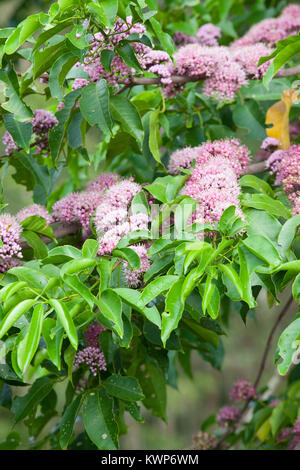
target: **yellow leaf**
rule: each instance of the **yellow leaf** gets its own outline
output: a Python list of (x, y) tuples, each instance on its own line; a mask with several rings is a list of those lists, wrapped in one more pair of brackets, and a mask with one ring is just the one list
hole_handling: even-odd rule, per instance
[(264, 442), (267, 438), (270, 432), (271, 428), (270, 421), (268, 420), (270, 419), (266, 420), (258, 430), (256, 433), (257, 436), (261, 442)]
[(277, 102), (268, 109), (266, 116), (266, 125), (274, 125), (266, 130), (268, 137), (272, 137), (277, 139), (281, 142), (280, 148), (285, 149), (290, 146), (289, 125), (289, 115), (290, 109), (293, 103), (300, 98), (300, 97), (295, 90), (291, 88), (291, 89), (283, 91), (281, 100)]

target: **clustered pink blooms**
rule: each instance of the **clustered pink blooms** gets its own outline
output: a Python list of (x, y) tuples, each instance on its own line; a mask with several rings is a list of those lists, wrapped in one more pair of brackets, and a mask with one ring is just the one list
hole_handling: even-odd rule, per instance
[(239, 416), (240, 412), (240, 410), (234, 406), (225, 406), (220, 409), (218, 414), (217, 417), (217, 421), (221, 426), (222, 427), (226, 427), (226, 426), (231, 424), (236, 421), (236, 420)]
[(226, 159), (222, 157), (215, 157), (201, 166), (196, 166), (182, 191), (184, 195), (189, 196), (199, 202), (196, 210), (192, 215), (191, 222), (197, 222), (202, 223), (219, 221), (225, 209), (232, 205), (236, 206), (236, 215), (243, 216), (239, 204), (240, 188), (234, 171)]
[(240, 380), (242, 381), (237, 381), (234, 385), (230, 393), (230, 397), (233, 401), (237, 402), (251, 400), (249, 399), (254, 399), (256, 395), (256, 392), (254, 388), (249, 382), (245, 380)]
[(230, 51), (232, 59), (240, 65), (248, 77), (258, 79), (263, 77), (267, 70), (270, 64), (269, 60), (258, 67), (258, 62), (261, 57), (265, 56), (269, 56), (272, 52), (271, 48), (262, 43), (257, 43), (253, 45), (231, 47)]
[[(34, 116), (31, 120), (32, 126), (32, 138), (33, 140), (32, 144), (36, 147), (36, 153), (41, 155), (44, 150), (47, 156), (48, 151), (49, 153), (49, 148), (48, 133), (58, 122), (55, 116), (49, 111), (42, 109), (36, 109), (34, 112)], [(3, 136), (2, 141), (5, 147), (5, 151), (6, 155), (11, 155), (18, 148), (13, 139), (10, 133), (6, 131)]]
[(88, 184), (86, 191), (72, 193), (57, 201), (53, 206), (53, 221), (68, 223), (80, 223), (87, 232), (90, 232), (90, 220), (93, 213), (102, 200), (105, 190), (112, 186), (120, 179), (119, 175), (112, 173), (102, 173)]
[(37, 215), (45, 219), (47, 223), (49, 226), (52, 222), (52, 216), (44, 206), (38, 204), (34, 204), (20, 210), (16, 215), (17, 221), (21, 222), (27, 218), (33, 216)]
[(278, 139), (271, 137), (267, 137), (263, 140), (262, 144), (260, 148), (263, 150), (270, 151), (274, 151), (280, 146), (280, 142)]
[(103, 198), (96, 211), (94, 220), (97, 234), (100, 245), (99, 250), (100, 255), (111, 253), (123, 236), (133, 231), (147, 229), (149, 219), (147, 215), (143, 214), (130, 214), (128, 210), (130, 203), (135, 195), (139, 193), (142, 189), (140, 185), (130, 180), (124, 180), (117, 183), (107, 190)]
[(296, 197), (294, 201), (293, 215), (297, 215), (300, 214), (300, 197)]
[(150, 262), (148, 256), (147, 251), (149, 247), (145, 244), (138, 244), (130, 247), (139, 255), (141, 263), (140, 268), (136, 270), (132, 270), (129, 266), (127, 262), (124, 263), (124, 272), (127, 282), (130, 287), (135, 288), (139, 287), (142, 281), (143, 274), (150, 268)]
[(22, 255), (20, 243), (20, 238), (22, 229), (15, 217), (8, 214), (0, 215), (0, 242), (1, 240), (0, 249), (0, 272), (5, 272), (11, 267), (16, 265), (16, 261), (15, 258), (22, 258)]
[(13, 154), (14, 151), (18, 149), (18, 148), (13, 139), (11, 135), (8, 131), (5, 131), (5, 132), (2, 139), (3, 144), (5, 147), (5, 154), (9, 156)]
[(192, 36), (185, 33), (179, 32), (179, 31), (174, 34), (173, 39), (176, 45), (185, 45), (195, 43), (205, 46), (218, 46), (218, 42), (217, 38), (220, 38), (222, 34), (220, 28), (211, 23), (207, 23), (200, 27), (196, 32), (196, 36)]
[(89, 346), (76, 353), (73, 366), (76, 370), (80, 365), (84, 365), (88, 367), (91, 371), (92, 375), (97, 376), (98, 373), (103, 370), (106, 370), (106, 361), (103, 353), (99, 347)]
[(212, 46), (218, 46), (218, 42), (217, 38), (221, 38), (222, 34), (221, 29), (213, 24), (209, 23), (203, 25), (198, 29), (196, 33), (196, 37), (198, 38), (201, 45)]
[(234, 45), (242, 46), (247, 45), (256, 44), (260, 42), (271, 46), (275, 45), (277, 41), (287, 38), (289, 36), (298, 34), (300, 27), (300, 5), (290, 5), (283, 9), (281, 15), (277, 18), (271, 18), (265, 19), (251, 27), (245, 35), (234, 42)]
[(89, 183), (87, 187), (87, 191), (104, 191), (104, 190), (109, 188), (113, 185), (118, 181), (120, 180), (120, 176), (116, 173), (103, 173), (91, 181)]
[(283, 428), (276, 437), (276, 442), (279, 443), (280, 443), (289, 439), (291, 435), (291, 428)]
[(101, 324), (97, 322), (92, 322), (89, 326), (85, 334), (85, 339), (86, 343), (88, 346), (99, 347), (99, 342), (98, 338), (100, 333), (106, 329)]
[(88, 232), (90, 231), (90, 220), (93, 213), (103, 198), (103, 193), (99, 191), (81, 191), (83, 192), (72, 193), (57, 201), (53, 206), (53, 220), (68, 223), (80, 223), (84, 229)]
[(246, 146), (241, 144), (238, 139), (220, 139), (222, 140), (208, 141), (197, 147), (187, 147), (183, 149), (175, 151), (170, 157), (168, 167), (169, 172), (172, 174), (176, 174), (180, 173), (180, 169), (187, 169), (191, 167), (193, 160), (195, 160), (196, 166), (201, 166), (206, 163), (211, 159), (218, 157), (226, 159), (238, 177), (245, 173), (249, 165), (250, 157), (250, 153)]
[(290, 201), (293, 202), (300, 196), (300, 145), (293, 144), (285, 150), (279, 150), (271, 154), (266, 163), (266, 167), (270, 169), (271, 173), (276, 173), (276, 177), (275, 184), (283, 186), (283, 191), (287, 194)]

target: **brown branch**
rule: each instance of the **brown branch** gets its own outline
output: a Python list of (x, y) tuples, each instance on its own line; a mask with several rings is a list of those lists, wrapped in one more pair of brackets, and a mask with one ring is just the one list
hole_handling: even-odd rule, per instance
[[(256, 390), (258, 386), (264, 371), (267, 359), (275, 332), (278, 326), (282, 320), (288, 312), (291, 305), (293, 301), (293, 297), (290, 297), (280, 314), (276, 320), (269, 334), (264, 352), (262, 358), (257, 376), (254, 383), (254, 387)], [(219, 440), (216, 444), (215, 449), (220, 449), (225, 440), (234, 432), (248, 408), (248, 406), (252, 398), (249, 398), (245, 403), (244, 407), (243, 407), (234, 423), (231, 425), (225, 433)]]
[[(138, 85), (154, 85), (154, 84), (158, 85), (162, 83), (161, 78), (157, 77), (149, 78), (151, 77), (132, 77), (130, 82), (124, 80), (120, 80), (118, 84), (123, 84), (127, 86), (125, 86), (117, 92), (118, 94), (130, 87)], [(171, 76), (171, 79), (174, 85), (182, 85), (189, 82), (195, 82), (206, 79), (205, 73), (201, 75), (189, 76), (183, 76), (177, 75)], [(296, 67), (285, 69), (280, 70), (275, 76), (275, 78), (288, 77), (300, 74), (300, 66), (296, 66)]]

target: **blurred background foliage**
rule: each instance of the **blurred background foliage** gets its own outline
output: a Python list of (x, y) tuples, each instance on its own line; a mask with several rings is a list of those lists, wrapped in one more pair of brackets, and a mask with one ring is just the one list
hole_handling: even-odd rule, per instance
[[(214, 369), (197, 354), (192, 359), (193, 378), (187, 377), (182, 370), (177, 379), (177, 389), (168, 387), (168, 405), (167, 414), (169, 421), (165, 423), (144, 411), (145, 423), (141, 425), (130, 419), (125, 424), (131, 427), (129, 434), (121, 438), (121, 449), (184, 449), (191, 445), (192, 437), (199, 429), (204, 419), (214, 413), (227, 402), (228, 393), (236, 380), (243, 379), (254, 380), (259, 362), (262, 356), (267, 336), (281, 307), (276, 306), (270, 307), (265, 294), (261, 293), (259, 300), (259, 307), (256, 311), (256, 316), (248, 315), (247, 324), (244, 324), (238, 311), (231, 312), (227, 326), (230, 331), (230, 338), (224, 335), (223, 340), (226, 353), (221, 372)], [(191, 34), (203, 23), (210, 22), (222, 25), (224, 45), (228, 43), (248, 30), (251, 25), (265, 18), (274, 16), (286, 5), (295, 2), (272, 0), (159, 0), (160, 11), (157, 19), (170, 34), (180, 31)], [(38, 11), (47, 10), (52, 2), (48, 0), (0, 0), (0, 27), (15, 26), (23, 19)], [(9, 211), (13, 214), (26, 205), (32, 203), (32, 194), (14, 182), (9, 172), (2, 178), (5, 167), (0, 172), (5, 200), (9, 205)], [(0, 443), (13, 427), (12, 415), (2, 408), (0, 412)], [(274, 339), (264, 376), (265, 383), (275, 379), (272, 361), (274, 357), (276, 342), (285, 325), (283, 325)], [(22, 436), (22, 449), (29, 449), (26, 426), (18, 425), (15, 430)], [(230, 7), (235, 14), (228, 16), (224, 24), (220, 15), (220, 8), (216, 8), (216, 3), (222, 3), (225, 10)], [(90, 151), (95, 148), (99, 137), (94, 130), (86, 141)], [(67, 173), (63, 172), (56, 184), (59, 186), (67, 177)], [(37, 107), (43, 107), (42, 98), (40, 102), (32, 103)], [(285, 378), (280, 378), (279, 388), (284, 386)], [(53, 425), (52, 420), (45, 430), (46, 434)], [(63, 397), (64, 389), (57, 390), (59, 396)], [(292, 317), (292, 312), (286, 321), (287, 325)], [(1, 155), (4, 147), (0, 145)], [(79, 430), (82, 423), (77, 423)], [(189, 14), (192, 7), (193, 15)], [(283, 306), (286, 300), (282, 298)]]

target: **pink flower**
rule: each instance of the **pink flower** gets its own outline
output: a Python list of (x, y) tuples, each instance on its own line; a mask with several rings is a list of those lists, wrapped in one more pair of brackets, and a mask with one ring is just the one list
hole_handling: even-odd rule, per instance
[(265, 62), (265, 63), (258, 67), (258, 62), (260, 58), (264, 56), (268, 56), (272, 53), (272, 49), (262, 43), (256, 43), (258, 44), (233, 47), (230, 50), (231, 56), (235, 62), (237, 62), (243, 69), (247, 76), (258, 79), (264, 75), (270, 64), (270, 61)]
[(235, 401), (237, 402), (242, 401), (247, 401), (247, 400), (255, 398), (256, 394), (256, 392), (254, 388), (248, 381), (244, 380), (240, 381), (237, 381), (234, 385), (230, 393), (230, 398)]
[(297, 215), (300, 214), (300, 198), (299, 196), (295, 198), (294, 202), (293, 215)]
[(298, 196), (300, 195), (300, 145), (293, 144), (288, 149), (281, 151), (274, 152), (267, 161), (267, 168), (270, 168), (272, 173), (276, 171), (276, 179), (275, 184), (282, 184), (285, 193), (289, 194), (289, 199), (292, 201)]
[(210, 46), (218, 46), (218, 43), (217, 38), (219, 38), (222, 36), (221, 29), (213, 24), (209, 23), (202, 25), (198, 30), (197, 29), (196, 35), (199, 39), (201, 45)]
[(18, 148), (11, 135), (8, 131), (5, 131), (5, 132), (2, 139), (3, 144), (5, 147), (5, 154), (9, 156), (13, 154), (14, 151), (18, 149)]
[(207, 162), (212, 158), (220, 157), (228, 159), (228, 161), (237, 175), (240, 176), (247, 170), (250, 159), (249, 150), (236, 139), (224, 139), (222, 140), (218, 140), (211, 142), (209, 141), (205, 142), (199, 146), (194, 148), (188, 147), (177, 151), (171, 154), (168, 167), (170, 173), (175, 174), (180, 173), (180, 168), (190, 168), (193, 160), (196, 160), (196, 167), (201, 166)]
[(260, 148), (263, 150), (270, 151), (274, 151), (280, 146), (280, 142), (278, 139), (271, 137), (266, 137), (263, 141)]
[(124, 263), (124, 271), (127, 283), (130, 287), (135, 288), (139, 287), (142, 281), (143, 275), (150, 267), (150, 264), (147, 252), (148, 248), (145, 244), (137, 244), (130, 247), (132, 249), (139, 255), (141, 262), (140, 268), (136, 270), (132, 270), (129, 266), (127, 262)]
[(89, 326), (85, 334), (85, 340), (88, 346), (91, 346), (99, 348), (99, 342), (98, 338), (100, 333), (106, 329), (98, 322), (94, 322), (89, 325)]
[(0, 239), (2, 243), (0, 246), (0, 272), (6, 272), (11, 266), (15, 265), (14, 257), (22, 258), (22, 253), (20, 243), (20, 238), (22, 229), (15, 217), (8, 214), (0, 215)]
[(98, 373), (103, 370), (106, 370), (106, 361), (103, 353), (99, 347), (89, 346), (84, 349), (78, 352), (75, 357), (73, 366), (75, 370), (81, 365), (86, 365), (90, 370), (93, 376), (97, 376)]
[(102, 173), (94, 179), (90, 181), (87, 187), (87, 191), (104, 191), (104, 190), (109, 188), (115, 184), (120, 180), (120, 175), (119, 175), (115, 173)]
[(226, 426), (231, 424), (236, 421), (236, 420), (239, 416), (240, 412), (240, 410), (234, 406), (225, 406), (220, 409), (216, 419), (217, 419), (217, 421), (221, 426), (222, 427), (226, 427)]
[(183, 194), (189, 196), (198, 201), (198, 209), (192, 214), (191, 222), (199, 222), (201, 223), (219, 221), (225, 209), (233, 204), (237, 208), (236, 213), (242, 218), (242, 213), (239, 206), (239, 202), (240, 188), (235, 174), (227, 159), (220, 157), (216, 157), (211, 159), (206, 163), (201, 166), (196, 166), (192, 173), (183, 190)]
[(283, 428), (279, 433), (276, 438), (276, 442), (280, 443), (289, 439), (291, 435), (291, 429), (289, 428)]
[(16, 215), (17, 221), (21, 222), (28, 217), (34, 216), (37, 215), (44, 218), (49, 226), (52, 222), (52, 217), (51, 215), (45, 207), (38, 204), (33, 204), (33, 205), (26, 207), (19, 211)]

